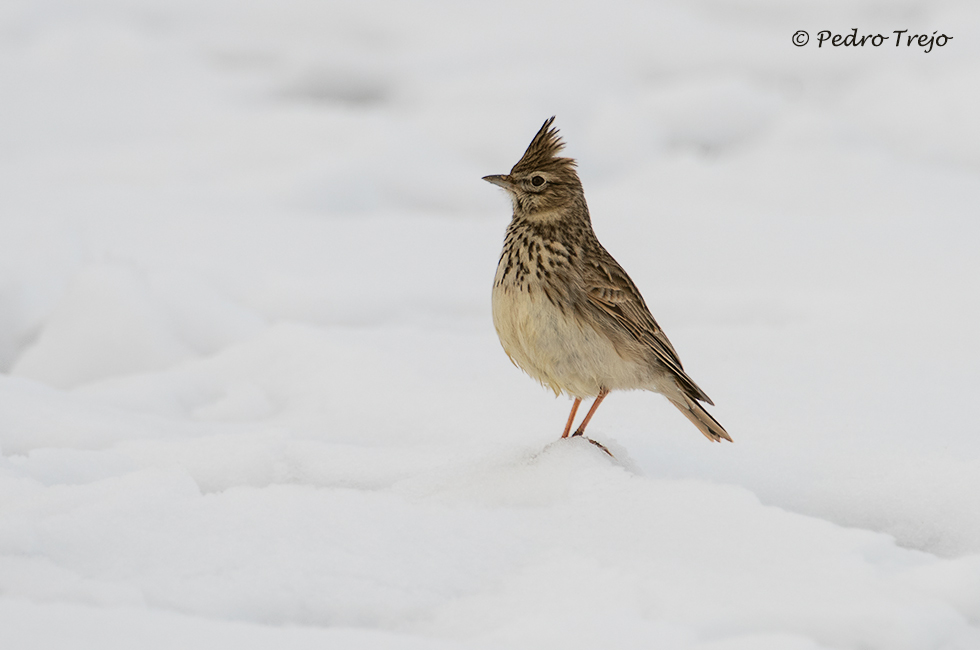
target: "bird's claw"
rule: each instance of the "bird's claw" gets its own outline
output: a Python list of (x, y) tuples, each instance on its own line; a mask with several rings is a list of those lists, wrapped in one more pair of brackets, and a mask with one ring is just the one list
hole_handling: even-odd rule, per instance
[(589, 442), (599, 448), (609, 456), (612, 458), (615, 458), (606, 446), (599, 442), (588, 437), (585, 437), (583, 432), (577, 431), (569, 437), (582, 437)]

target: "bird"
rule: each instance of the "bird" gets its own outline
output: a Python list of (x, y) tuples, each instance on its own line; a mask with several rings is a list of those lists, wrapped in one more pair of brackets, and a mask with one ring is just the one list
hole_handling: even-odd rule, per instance
[(641, 389), (662, 394), (710, 441), (732, 440), (723, 426), (701, 406), (715, 404), (686, 373), (676, 351), (651, 313), (633, 280), (600, 243), (594, 231), (575, 159), (558, 156), (565, 146), (552, 117), (546, 120), (509, 174), (483, 176), (483, 180), (507, 190), (514, 210), (505, 235), (492, 290), (492, 319), (502, 347), (514, 364), (557, 395), (564, 393), (575, 399), (561, 438), (568, 438), (582, 399), (595, 398), (590, 409), (571, 437), (582, 436), (600, 404), (611, 391)]

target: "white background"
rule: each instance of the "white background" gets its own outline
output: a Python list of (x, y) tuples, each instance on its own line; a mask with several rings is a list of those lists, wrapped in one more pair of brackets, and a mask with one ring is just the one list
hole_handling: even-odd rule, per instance
[[(699, 649), (980, 648), (980, 290), (980, 5), (974, 2), (785, 2), (754, 0), (683, 2), (418, 2), (6, 0), (0, 9), (0, 639), (3, 648), (695, 648)], [(506, 361), (490, 322), (489, 291), (510, 208), (505, 194), (479, 178), (511, 169), (544, 119), (554, 114), (583, 180), (597, 234), (637, 284), (735, 443), (710, 444), (662, 397), (648, 393), (612, 394), (589, 428), (618, 458), (616, 462), (581, 440), (557, 442), (571, 402), (555, 398)], [(883, 47), (816, 47), (818, 30), (848, 33), (889, 35)], [(954, 36), (944, 48), (895, 47), (895, 29)], [(811, 32), (807, 47), (790, 42), (799, 28)]]

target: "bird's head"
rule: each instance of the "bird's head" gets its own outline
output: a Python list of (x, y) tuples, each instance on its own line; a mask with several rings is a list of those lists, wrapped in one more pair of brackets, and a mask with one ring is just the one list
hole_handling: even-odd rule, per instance
[(565, 147), (556, 128), (551, 127), (555, 117), (546, 120), (531, 142), (523, 156), (507, 175), (489, 175), (482, 179), (506, 189), (512, 198), (515, 217), (544, 220), (561, 218), (566, 210), (584, 204), (582, 185), (575, 169), (576, 164), (573, 159), (556, 156)]

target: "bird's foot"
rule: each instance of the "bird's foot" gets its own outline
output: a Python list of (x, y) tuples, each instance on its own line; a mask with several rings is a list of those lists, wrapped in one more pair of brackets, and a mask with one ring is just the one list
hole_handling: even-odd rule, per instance
[(604, 452), (612, 458), (616, 458), (613, 455), (605, 445), (588, 437), (585, 437), (583, 432), (577, 431), (571, 435), (572, 438), (577, 437), (583, 437), (589, 442), (594, 445), (598, 447)]

